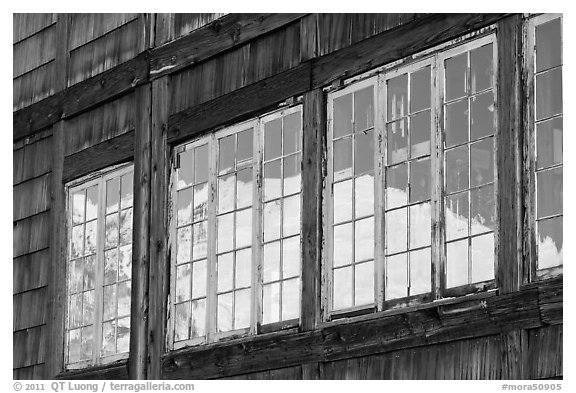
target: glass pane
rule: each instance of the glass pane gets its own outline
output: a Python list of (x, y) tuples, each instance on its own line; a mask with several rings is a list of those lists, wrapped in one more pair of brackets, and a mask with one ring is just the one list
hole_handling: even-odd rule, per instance
[(431, 241), (431, 206), (429, 202), (416, 205), (409, 207), (410, 219), (410, 248), (412, 249), (430, 245)]
[(281, 160), (276, 160), (271, 162), (264, 164), (264, 200), (269, 200), (277, 198), (281, 196)]
[(296, 236), (291, 238), (283, 240), (282, 247), (282, 275), (283, 279), (298, 276), (300, 275), (300, 236)]
[(460, 241), (449, 243), (446, 245), (447, 259), (447, 283), (447, 287), (453, 287), (468, 284), (468, 238)]
[(264, 151), (264, 160), (270, 160), (281, 156), (281, 128), (282, 124), (281, 119), (275, 119), (265, 124), (264, 138), (265, 142)]
[(359, 305), (370, 304), (374, 302), (374, 280), (375, 274), (373, 261), (355, 265), (355, 299), (354, 304)]
[(333, 270), (333, 309), (338, 310), (353, 306), (352, 271), (353, 267), (351, 266), (346, 267)]
[(69, 350), (68, 357), (68, 362), (73, 363), (79, 361), (81, 356), (81, 337), (80, 333), (81, 329), (77, 329), (75, 330), (69, 331), (68, 352)]
[(452, 100), (466, 95), (467, 91), (467, 53), (463, 53), (445, 60), (445, 67), (446, 101)]
[(493, 48), (491, 43), (475, 49), (470, 52), (471, 72), (471, 86), (472, 94), (486, 89), (492, 87), (493, 69), (493, 62), (492, 58)]
[(233, 253), (229, 253), (218, 256), (217, 269), (217, 279), (218, 283), (217, 288), (218, 293), (229, 291), (233, 289), (233, 276), (234, 272), (233, 265)]
[(234, 170), (235, 152), (235, 135), (229, 135), (229, 136), (219, 139), (219, 174), (225, 173)]
[(431, 249), (429, 248), (410, 252), (410, 296), (426, 293), (431, 291)]
[(116, 352), (115, 337), (115, 321), (103, 323), (102, 327), (103, 331), (102, 332), (102, 351), (101, 349), (102, 356), (112, 355)]
[(374, 170), (374, 135), (373, 131), (366, 131), (365, 133), (363, 132), (356, 134), (354, 139), (355, 141), (355, 151), (354, 155), (355, 159), (354, 167), (354, 174), (357, 175)]
[(247, 129), (249, 130), (242, 131), (238, 133), (238, 145), (237, 160), (238, 164), (245, 163), (243, 162), (249, 163), (252, 161), (253, 141), (253, 133), (252, 129)]
[(407, 153), (408, 147), (408, 135), (407, 120), (405, 119), (393, 123), (387, 124), (387, 165), (392, 165), (406, 160), (408, 155)]
[(299, 311), (300, 307), (300, 290), (299, 279), (293, 279), (282, 282), (282, 320), (286, 320), (295, 319), (299, 317), (300, 313)]
[(207, 240), (208, 232), (207, 221), (203, 221), (193, 225), (193, 242), (192, 259), (196, 260), (205, 258), (207, 253)]
[(82, 325), (89, 325), (94, 323), (94, 291), (88, 291), (83, 293), (83, 297), (82, 320)]
[(71, 254), (71, 258), (76, 258), (83, 255), (84, 243), (84, 225), (77, 225), (72, 228)]
[(386, 273), (385, 296), (386, 299), (393, 299), (405, 297), (408, 295), (407, 259), (407, 254), (403, 254), (397, 255), (386, 258)]
[(494, 134), (494, 101), (493, 92), (489, 90), (489, 92), (481, 94), (472, 98), (471, 105), (471, 140), (475, 140), (488, 135)]
[(448, 240), (468, 236), (468, 220), (469, 214), (468, 193), (467, 191), (462, 193), (457, 194), (446, 197), (446, 202), (445, 206), (446, 210), (446, 239)]
[(563, 159), (563, 147), (562, 143), (563, 135), (563, 117), (558, 117), (540, 123), (536, 125), (537, 143), (537, 169), (562, 163)]
[(93, 341), (93, 327), (91, 326), (82, 329), (81, 338), (81, 359), (90, 359), (92, 355)]
[(410, 117), (410, 127), (411, 149), (410, 156), (413, 158), (430, 154), (430, 136), (431, 138), (430, 126), (431, 122), (430, 111), (427, 110)]
[(358, 218), (374, 214), (374, 177), (372, 172), (358, 177), (354, 180), (355, 188), (355, 217)]
[(467, 142), (468, 140), (468, 100), (464, 99), (447, 105), (445, 107), (445, 124), (446, 146), (449, 147)]
[(190, 300), (191, 288), (191, 264), (184, 264), (176, 267), (176, 302), (180, 302)]
[(82, 259), (77, 259), (79, 260), (74, 260), (70, 262), (69, 273), (68, 271), (69, 277), (69, 293), (76, 293), (82, 291), (83, 287), (83, 266)]
[(347, 180), (347, 181), (336, 183), (333, 186), (334, 193), (333, 200), (333, 219), (334, 223), (337, 223), (350, 220), (352, 219), (352, 190), (353, 180)]
[(130, 318), (122, 318), (117, 321), (117, 353), (124, 353), (129, 351), (130, 326)]
[(206, 299), (200, 299), (192, 302), (191, 334), (191, 338), (204, 336), (206, 333)]
[(132, 249), (131, 245), (127, 245), (119, 248), (120, 253), (119, 264), (119, 280), (131, 279), (131, 273)]
[(250, 316), (251, 312), (250, 301), (250, 289), (244, 289), (246, 290), (235, 291), (235, 301), (234, 324), (234, 328), (237, 329), (246, 328), (250, 326)]
[(558, 217), (540, 221), (537, 223), (538, 239), (538, 269), (542, 269), (562, 265), (563, 263), (563, 217)]
[(221, 213), (228, 212), (234, 209), (235, 195), (235, 188), (236, 176), (233, 172), (232, 174), (218, 178), (218, 212)]
[(264, 245), (263, 277), (263, 282), (268, 282), (275, 281), (280, 279), (280, 241), (269, 243)]
[(177, 192), (177, 225), (180, 226), (190, 224), (192, 219), (192, 188), (188, 188)]
[(86, 209), (86, 221), (88, 221), (97, 218), (98, 206), (98, 185), (89, 187), (87, 190)]
[(236, 248), (241, 248), (249, 246), (252, 244), (252, 210), (253, 209), (249, 208), (244, 210), (236, 212)]
[(410, 162), (410, 203), (422, 201), (430, 199), (431, 189), (431, 177), (430, 158), (418, 160)]
[(430, 66), (427, 66), (411, 74), (410, 95), (411, 99), (410, 106), (411, 113), (422, 110), (423, 109), (430, 108), (430, 99), (431, 95), (430, 90), (431, 83), (430, 82)]
[(204, 183), (194, 187), (194, 202), (193, 200), (194, 205), (193, 218), (194, 222), (195, 222), (207, 219), (208, 192), (208, 183)]
[(218, 237), (217, 241), (218, 245), (218, 253), (226, 252), (233, 249), (234, 233), (234, 213), (231, 213), (217, 217), (217, 221), (218, 229), (217, 227)]
[(374, 217), (364, 219), (355, 222), (355, 262), (364, 261), (369, 259), (373, 259), (374, 255)]
[(237, 208), (239, 209), (253, 205), (252, 204), (252, 168), (248, 168), (243, 170), (242, 170), (237, 173), (236, 204)]
[(334, 227), (333, 259), (333, 265), (336, 267), (352, 263), (353, 237), (352, 233), (353, 223), (348, 224), (340, 225)]
[(358, 133), (374, 126), (374, 93), (373, 86), (370, 86), (354, 93), (354, 125), (355, 129), (354, 132)]
[(118, 210), (119, 206), (120, 178), (114, 178), (107, 181), (106, 184), (106, 213), (114, 212)]
[(133, 206), (133, 174), (132, 172), (122, 176), (121, 181), (121, 208), (125, 208)]
[(247, 248), (236, 252), (236, 259), (235, 288), (251, 287), (252, 263), (252, 255), (251, 248)]
[(352, 95), (351, 93), (337, 98), (333, 100), (334, 113), (333, 138), (337, 138), (352, 133)]
[(407, 164), (404, 163), (397, 166), (386, 168), (386, 208), (389, 209), (396, 207), (402, 206), (407, 204), (408, 196), (407, 188), (408, 186)]
[(120, 213), (120, 245), (128, 244), (132, 243), (132, 208), (124, 210)]
[(105, 286), (103, 292), (103, 320), (107, 320), (112, 319), (116, 317), (116, 286), (114, 283), (113, 285)]
[(85, 224), (85, 238), (84, 253), (85, 255), (92, 254), (96, 253), (97, 237), (97, 220), (93, 220)]
[(95, 285), (95, 271), (96, 255), (92, 255), (84, 258), (84, 290), (93, 289)]
[(386, 213), (385, 221), (386, 223), (386, 254), (391, 254), (402, 251), (407, 250), (407, 208), (397, 209)]
[(471, 235), (478, 234), (490, 231), (494, 231), (495, 227), (495, 202), (493, 185), (488, 185), (477, 189), (471, 190)]
[(302, 113), (300, 112), (295, 112), (284, 117), (283, 120), (284, 124), (283, 135), (283, 146), (284, 150), (283, 154), (287, 155), (300, 150), (301, 142), (300, 130), (302, 129), (301, 121)]
[(555, 69), (536, 76), (536, 120), (538, 120), (562, 113), (562, 69), (560, 68)]
[(283, 236), (285, 237), (297, 234), (300, 232), (300, 195), (295, 195), (295, 196), (284, 198), (283, 221)]
[(471, 173), (470, 175), (471, 187), (482, 185), (488, 183), (493, 182), (494, 178), (494, 139), (492, 136), (481, 141), (470, 144), (471, 154)]
[(207, 266), (206, 260), (201, 260), (192, 264), (192, 298), (196, 299), (197, 298), (206, 296)]
[(185, 340), (189, 338), (190, 330), (190, 302), (175, 305), (175, 341)]
[(82, 190), (73, 194), (72, 197), (73, 214), (72, 221), (73, 224), (78, 224), (84, 222), (85, 199), (85, 190)]
[(177, 170), (178, 179), (177, 182), (177, 188), (183, 188), (192, 184), (193, 180), (193, 150), (189, 149), (179, 154), (179, 167)]
[(388, 121), (399, 118), (407, 114), (408, 96), (407, 94), (408, 90), (408, 75), (404, 74), (391, 79), (387, 81), (387, 105)]
[(283, 162), (284, 168), (284, 188), (283, 195), (289, 195), (300, 191), (301, 185), (301, 181), (300, 154), (297, 154), (284, 158)]
[(472, 260), (471, 279), (472, 282), (480, 282), (490, 280), (494, 278), (494, 233), (488, 234), (472, 238), (471, 243), (472, 250), (471, 255)]
[(334, 141), (334, 148), (333, 157), (334, 161), (333, 165), (334, 175), (334, 181), (335, 181), (349, 177), (352, 175), (352, 139), (349, 137)]
[(118, 213), (114, 213), (107, 216), (106, 215), (105, 236), (105, 248), (107, 249), (112, 247), (116, 247), (118, 245), (119, 237), (119, 232)]
[(562, 64), (561, 22), (561, 18), (557, 18), (549, 22), (539, 25), (535, 27), (536, 61), (536, 71), (539, 72)]
[(280, 225), (281, 221), (280, 208), (280, 202), (278, 199), (277, 201), (266, 203), (264, 207), (263, 217), (264, 227), (264, 241), (268, 241), (276, 239), (280, 237)]
[(195, 170), (195, 184), (204, 183), (202, 182), (207, 182), (208, 178), (209, 157), (208, 156), (208, 145), (206, 144), (195, 148), (195, 162), (194, 166)]
[(77, 327), (82, 325), (82, 302), (83, 294), (81, 293), (70, 296), (70, 304), (68, 312), (69, 322), (69, 327), (72, 328)]
[(450, 150), (446, 152), (446, 163), (445, 167), (446, 187), (446, 191), (450, 193), (467, 189), (469, 186), (468, 178), (469, 174), (469, 168), (468, 145), (464, 145)]
[(558, 214), (562, 214), (563, 210), (563, 186), (562, 175), (563, 169), (560, 167), (554, 169), (543, 171), (537, 173), (537, 218)]
[(177, 263), (187, 262), (191, 260), (191, 249), (192, 235), (191, 226), (187, 226), (177, 230)]
[(274, 283), (274, 284), (263, 285), (263, 323), (266, 324), (280, 321), (280, 309), (279, 305), (280, 301), (280, 283)]
[(118, 316), (130, 315), (130, 306), (131, 284), (130, 280), (125, 282), (122, 282), (117, 284), (118, 308)]

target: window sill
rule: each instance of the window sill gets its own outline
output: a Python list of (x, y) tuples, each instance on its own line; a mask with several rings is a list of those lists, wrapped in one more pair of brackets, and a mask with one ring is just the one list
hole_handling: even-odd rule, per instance
[[(95, 380), (99, 379), (120, 380), (128, 379), (128, 366), (127, 368), (128, 358), (124, 359), (121, 359), (111, 363), (92, 366), (80, 369), (67, 370), (63, 371), (55, 376), (55, 379), (72, 379), (70, 380), (78, 379)], [(127, 358), (128, 354), (126, 354)]]

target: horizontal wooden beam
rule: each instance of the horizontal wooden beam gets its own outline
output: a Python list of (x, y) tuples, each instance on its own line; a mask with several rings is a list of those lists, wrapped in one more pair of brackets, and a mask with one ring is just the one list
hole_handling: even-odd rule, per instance
[(264, 111), (291, 97), (302, 94), (310, 88), (311, 64), (308, 62), (281, 73), (194, 107), (188, 109), (170, 116), (168, 124), (168, 143), (176, 143), (191, 138), (215, 127), (227, 125), (233, 122), (237, 122)]
[(72, 370), (63, 372), (57, 375), (54, 379), (85, 380), (124, 380), (128, 379), (128, 373), (127, 360), (123, 360), (104, 366), (99, 366), (78, 370)]
[(422, 51), (467, 33), (492, 24), (504, 17), (507, 14), (432, 14), (419, 18), (414, 21), (371, 37), (356, 44), (315, 59), (313, 69), (313, 87), (322, 87), (338, 79), (353, 76), (370, 70), (374, 68)]
[(562, 292), (549, 289), (561, 286), (561, 278), (547, 281), (520, 291), (504, 295), (462, 297), (451, 303), (431, 304), (426, 308), (380, 317), (368, 316), (372, 319), (358, 318), (332, 325), (327, 325), (314, 331), (253, 337), (226, 344), (218, 343), (207, 347), (189, 348), (167, 354), (163, 360), (164, 379), (188, 379), (211, 378), (235, 375), (320, 361), (330, 361), (387, 352), (420, 346), (495, 334), (520, 328), (527, 329), (553, 324), (563, 323), (561, 317), (554, 320), (543, 320), (542, 308), (549, 304), (562, 304)]
[(133, 130), (95, 145), (89, 148), (80, 151), (64, 158), (63, 181), (64, 183), (92, 172), (106, 167), (112, 165), (128, 161), (134, 156), (134, 132)]
[(173, 42), (152, 50), (150, 54), (150, 75), (152, 79), (176, 72), (222, 52), (249, 41), (255, 38), (298, 20), (307, 14), (293, 14), (283, 13), (281, 14), (230, 14), (216, 20)]

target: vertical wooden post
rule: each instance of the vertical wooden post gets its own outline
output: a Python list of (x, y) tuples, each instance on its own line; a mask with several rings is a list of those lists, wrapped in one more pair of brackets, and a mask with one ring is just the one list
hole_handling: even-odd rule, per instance
[(169, 113), (169, 77), (165, 76), (152, 82), (152, 95), (151, 178), (150, 249), (149, 284), (150, 301), (148, 345), (150, 361), (147, 374), (149, 379), (162, 379), (161, 357), (165, 350), (166, 324), (166, 302), (168, 291), (168, 246), (167, 208), (169, 151), (167, 143), (167, 124)]
[(501, 293), (508, 293), (519, 289), (521, 278), (520, 270), (522, 247), (522, 218), (521, 187), (522, 179), (521, 175), (522, 155), (522, 102), (523, 98), (521, 74), (522, 54), (522, 17), (518, 14), (502, 20), (498, 23), (497, 30), (498, 39), (497, 96), (498, 130), (496, 147), (498, 179), (497, 190), (497, 214), (499, 221), (496, 282)]
[(145, 85), (136, 90), (136, 103), (137, 113), (135, 129), (134, 170), (134, 201), (132, 271), (130, 350), (128, 366), (128, 374), (130, 379), (146, 379), (147, 374), (148, 324), (148, 286), (150, 254), (149, 244), (150, 234), (150, 219), (151, 139), (150, 119), (151, 115), (151, 102), (150, 85)]

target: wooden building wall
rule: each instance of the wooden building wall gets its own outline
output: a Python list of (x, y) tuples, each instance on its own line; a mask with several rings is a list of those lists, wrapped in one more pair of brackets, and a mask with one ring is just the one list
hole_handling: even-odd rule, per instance
[[(149, 337), (156, 337), (149, 349), (152, 360), (147, 377), (176, 378), (284, 379), (374, 379), (554, 378), (562, 376), (562, 279), (519, 289), (504, 279), (501, 295), (481, 297), (461, 306), (441, 305), (407, 314), (391, 315), (377, 321), (358, 321), (316, 330), (308, 315), (299, 332), (277, 337), (251, 337), (249, 341), (164, 354), (160, 343), (164, 341), (162, 300), (168, 278), (162, 270), (169, 249), (162, 227), (170, 146), (214, 129), (259, 114), (288, 99), (304, 94), (305, 108), (322, 108), (321, 88), (498, 22), (518, 33), (517, 16), (499, 15), (351, 14), (57, 14), (14, 15), (14, 229), (13, 258), (14, 279), (13, 354), (14, 379), (53, 378), (61, 371), (58, 365), (58, 338), (62, 333), (59, 281), (62, 234), (52, 232), (64, 210), (63, 183), (110, 165), (128, 161), (136, 161), (136, 193), (156, 224), (147, 235), (140, 226), (134, 228), (134, 239), (150, 239), (148, 244), (134, 242), (151, 261), (145, 290), (150, 290)], [(62, 374), (61, 378), (127, 378), (127, 362), (100, 368)], [(322, 132), (321, 119), (308, 123)], [(317, 257), (311, 242), (309, 265)]]

